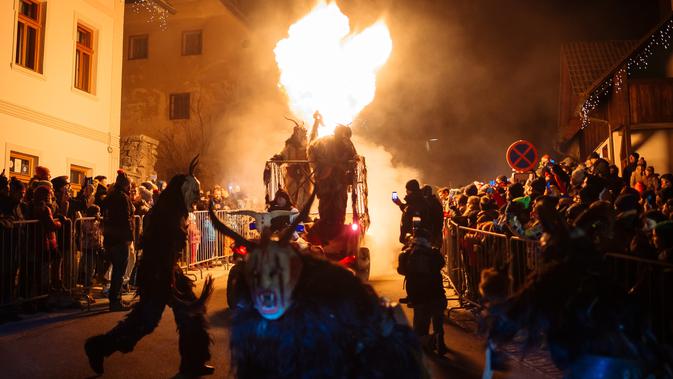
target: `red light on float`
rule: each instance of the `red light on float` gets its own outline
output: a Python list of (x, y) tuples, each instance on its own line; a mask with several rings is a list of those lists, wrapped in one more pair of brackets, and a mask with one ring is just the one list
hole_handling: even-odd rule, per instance
[(357, 224), (351, 224), (351, 230), (354, 232), (358, 231), (359, 227), (359, 225)]
[(238, 246), (233, 249), (237, 252), (236, 253), (242, 256), (245, 256), (247, 253), (247, 248), (244, 246)]

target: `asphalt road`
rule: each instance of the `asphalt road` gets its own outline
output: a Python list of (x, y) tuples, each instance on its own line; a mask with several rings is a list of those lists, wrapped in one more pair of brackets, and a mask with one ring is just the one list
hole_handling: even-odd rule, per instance
[[(72, 311), (35, 317), (16, 323), (0, 325), (0, 378), (90, 378), (96, 376), (89, 367), (83, 348), (84, 341), (89, 336), (105, 332), (123, 317), (125, 313), (111, 313), (103, 311), (76, 312)], [(105, 373), (102, 378), (172, 378), (178, 373), (179, 357), (177, 346), (177, 336), (172, 312), (167, 308), (157, 329), (138, 343), (135, 350), (128, 354), (115, 353), (105, 361)], [(451, 350), (445, 357), (425, 357), (433, 378), (481, 378), (483, 363), (483, 344), (478, 338), (460, 328), (447, 323), (445, 327), (446, 342)], [(214, 343), (211, 348), (213, 359), (211, 363), (216, 367), (215, 378), (230, 377), (228, 348), (229, 332), (227, 325), (228, 319), (225, 290), (226, 272), (220, 267), (213, 270), (216, 277), (216, 289), (209, 305), (210, 330)], [(382, 278), (376, 278), (370, 281), (378, 293), (391, 299), (397, 299), (403, 295), (402, 280), (398, 275)], [(527, 369), (513, 362), (510, 372), (496, 374), (495, 378), (545, 378), (541, 374)], [(411, 317), (410, 309), (406, 309), (407, 317)]]

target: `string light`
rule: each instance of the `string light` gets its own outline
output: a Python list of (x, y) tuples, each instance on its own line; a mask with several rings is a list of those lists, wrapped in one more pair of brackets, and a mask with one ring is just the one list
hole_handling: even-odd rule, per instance
[(667, 50), (671, 47), (671, 39), (673, 28), (673, 19), (669, 19), (659, 30), (653, 34), (642, 49), (636, 54), (628, 59), (622, 67), (617, 71), (615, 75), (602, 82), (596, 90), (594, 90), (584, 102), (580, 110), (580, 114), (582, 121), (581, 130), (590, 124), (589, 116), (591, 112), (597, 108), (602, 98), (609, 94), (614, 87), (614, 93), (619, 93), (623, 89), (624, 79), (632, 74), (636, 70), (643, 70), (647, 69), (650, 57), (661, 47)]
[(167, 30), (167, 23), (169, 12), (164, 8), (159, 5), (153, 0), (135, 0), (131, 5), (131, 9), (136, 15), (140, 15), (141, 13), (145, 13), (149, 16), (146, 21), (148, 23), (158, 22), (160, 28), (163, 31)]

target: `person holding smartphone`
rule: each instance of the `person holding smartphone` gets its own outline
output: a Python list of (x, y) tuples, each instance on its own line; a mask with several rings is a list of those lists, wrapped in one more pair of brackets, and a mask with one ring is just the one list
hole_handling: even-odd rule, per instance
[(399, 197), (396, 192), (393, 192), (392, 197), (392, 201), (399, 207), (402, 212), (402, 218), (401, 216), (399, 242), (405, 244), (407, 235), (413, 233), (413, 217), (421, 217), (420, 226), (426, 229), (430, 228), (428, 224), (429, 220), (428, 214), (429, 210), (428, 205), (421, 191), (419, 182), (413, 178), (406, 183), (406, 195), (403, 202)]

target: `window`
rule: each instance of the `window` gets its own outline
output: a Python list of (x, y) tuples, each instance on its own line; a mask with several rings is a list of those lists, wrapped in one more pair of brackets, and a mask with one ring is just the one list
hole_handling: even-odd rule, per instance
[(91, 175), (92, 169), (77, 165), (70, 165), (70, 176), (71, 188), (75, 193), (75, 195), (80, 191), (85, 184), (86, 178)]
[(29, 181), (36, 166), (38, 162), (38, 158), (34, 156), (13, 151), (10, 151), (9, 176), (14, 176), (18, 179), (26, 183)]
[(93, 31), (79, 24), (78, 23), (77, 30), (76, 50), (75, 63), (75, 87), (83, 91), (92, 92), (92, 83), (93, 61), (94, 52), (93, 47)]
[(169, 117), (172, 120), (185, 119), (189, 119), (190, 115), (190, 93), (180, 93), (176, 94), (170, 94)]
[(202, 33), (200, 29), (196, 31), (189, 31), (183, 32), (182, 39), (182, 55), (200, 55), (202, 52)]
[(16, 64), (31, 70), (41, 73), (42, 71), (43, 29), (46, 9), (46, 5), (36, 0), (19, 0), (18, 6), (19, 10), (18, 14), (16, 35), (15, 60)]
[(144, 59), (148, 59), (148, 35), (138, 35), (136, 36), (130, 36), (129, 41), (128, 60)]

